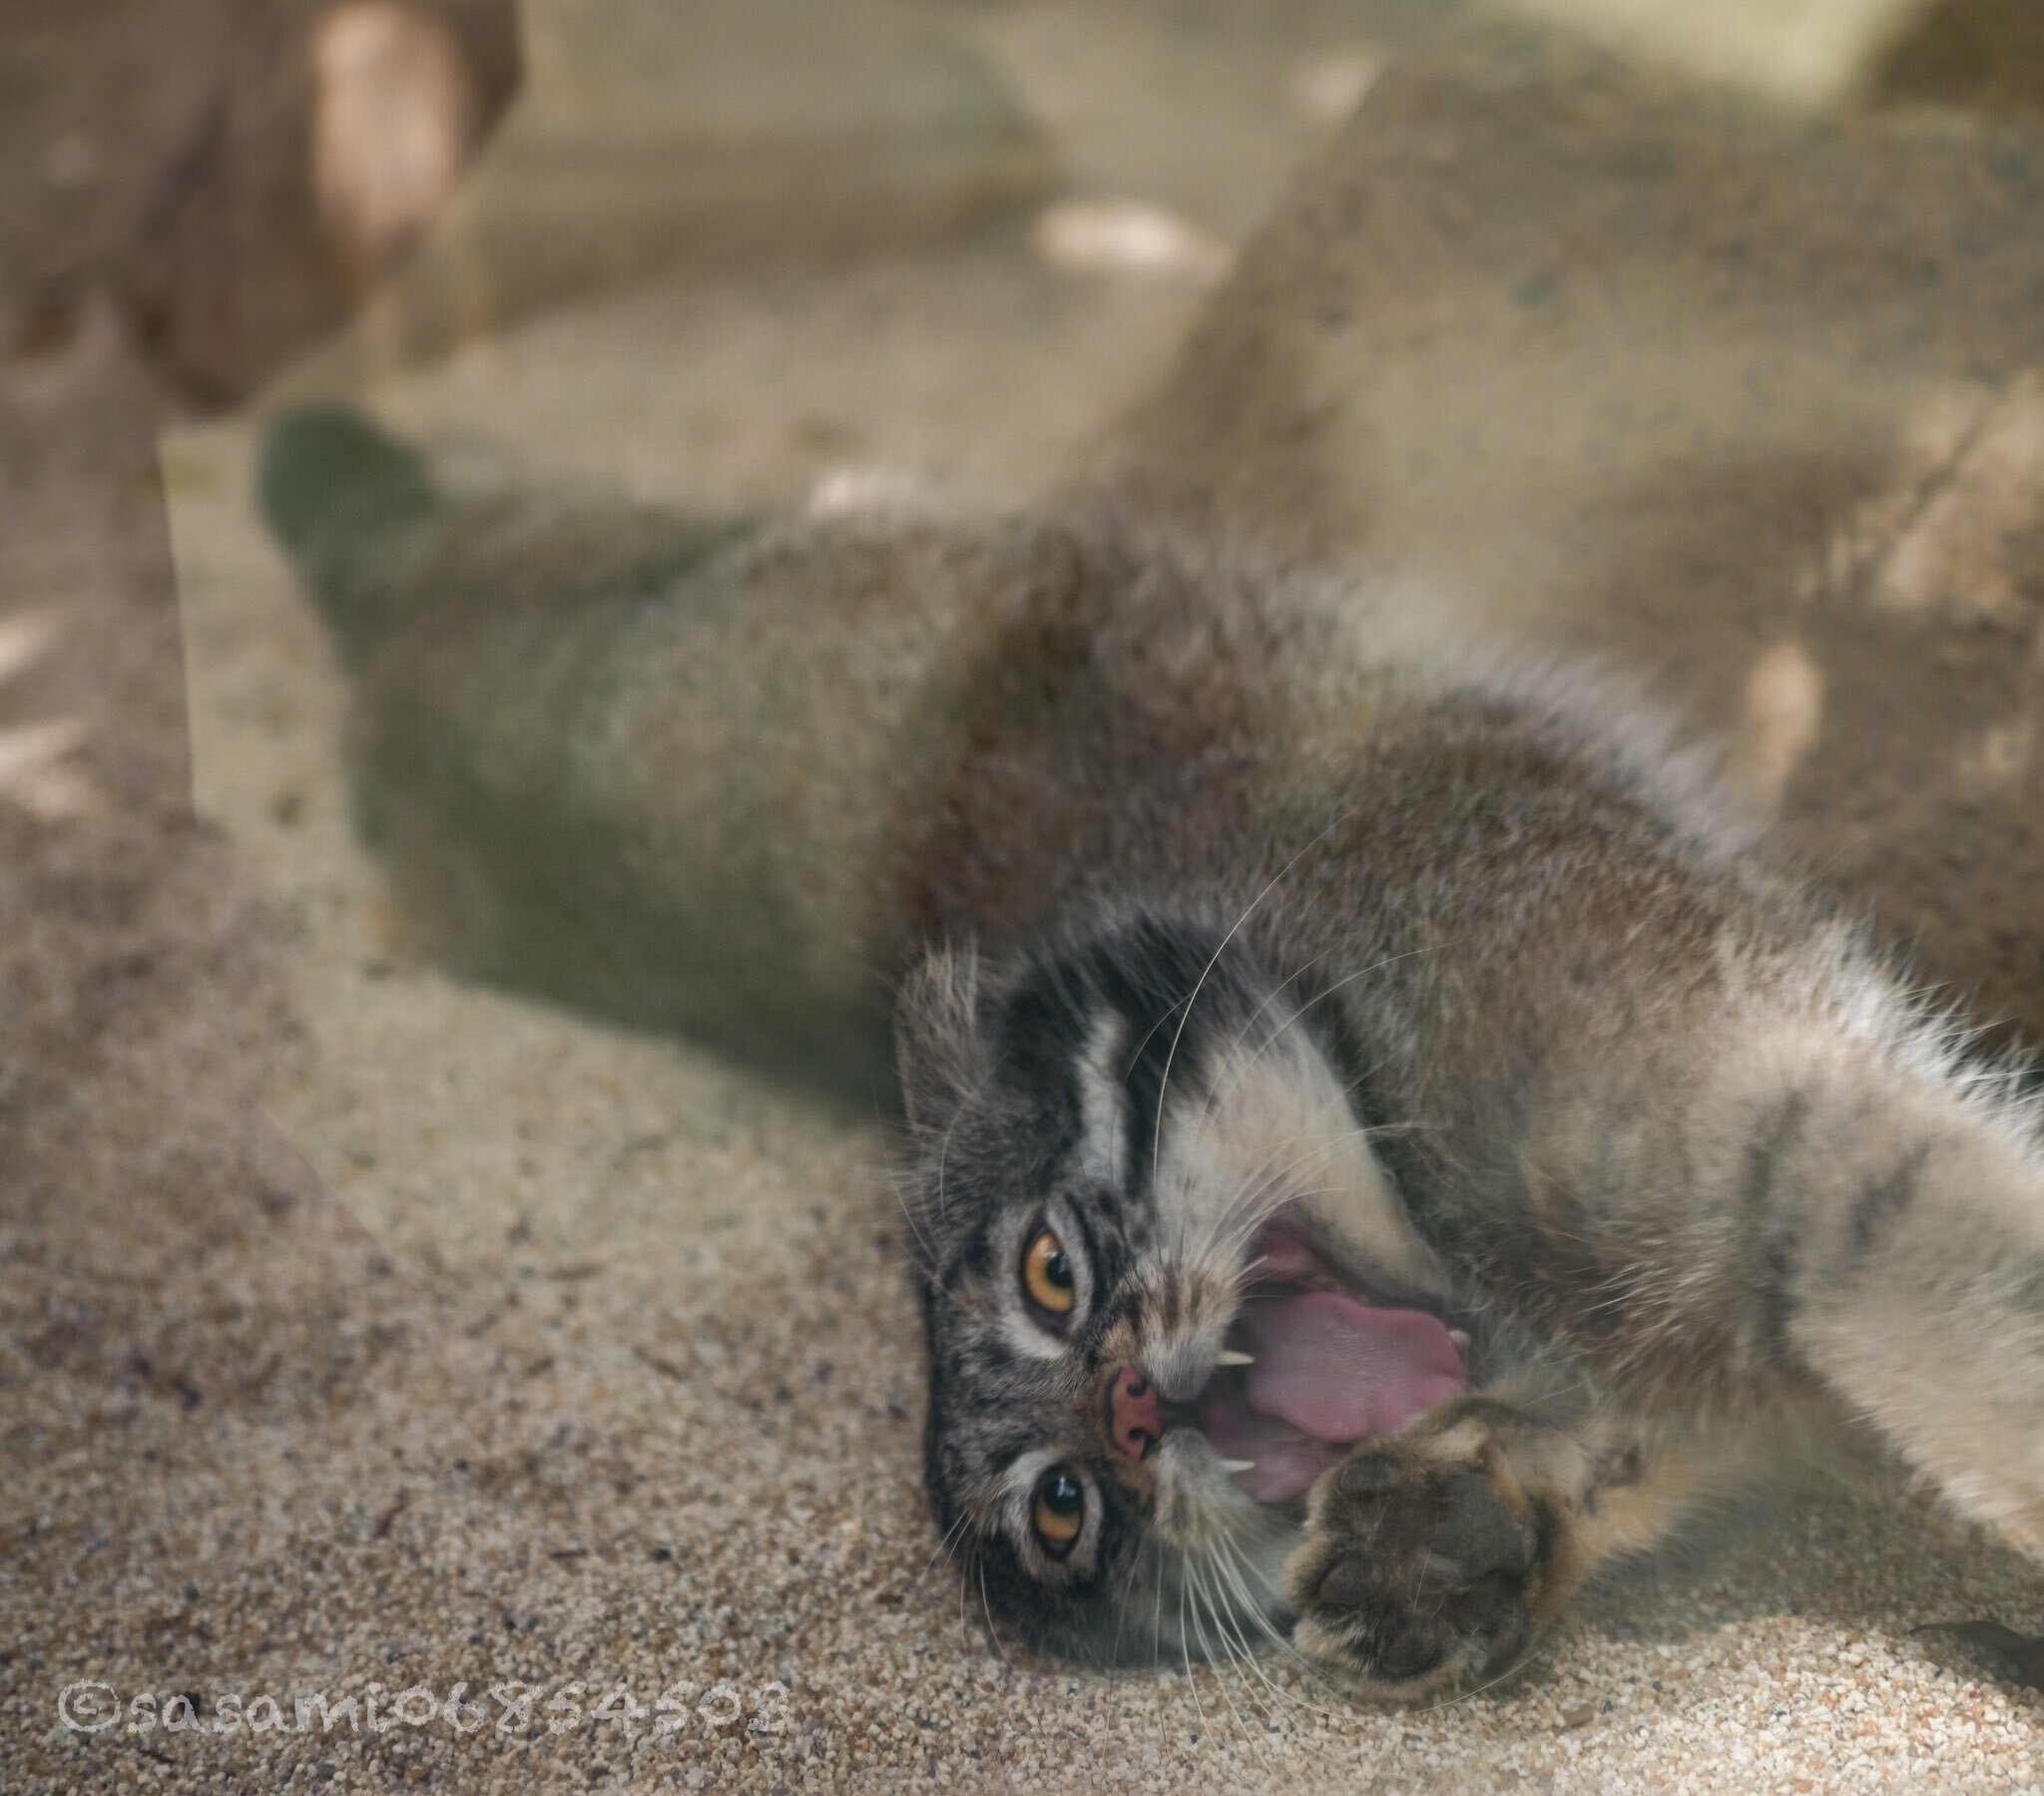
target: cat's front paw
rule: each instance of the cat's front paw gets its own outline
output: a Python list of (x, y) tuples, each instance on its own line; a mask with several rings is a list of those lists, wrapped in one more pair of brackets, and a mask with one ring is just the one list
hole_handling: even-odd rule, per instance
[(1377, 1694), (1404, 1701), (1446, 1695), (1501, 1676), (1524, 1655), (1545, 1615), (1555, 1521), (1526, 1494), (1480, 1404), (1455, 1405), (1400, 1435), (1366, 1444), (1320, 1479), (1309, 1498), (1309, 1537), (1285, 1568), (1298, 1647), (1364, 1673)]

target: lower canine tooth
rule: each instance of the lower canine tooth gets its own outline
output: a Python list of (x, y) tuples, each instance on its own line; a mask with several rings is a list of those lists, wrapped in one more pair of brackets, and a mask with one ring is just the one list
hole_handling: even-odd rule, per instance
[(1232, 1349), (1224, 1349), (1216, 1354), (1216, 1365), (1222, 1367), (1236, 1367), (1254, 1364), (1254, 1356), (1246, 1352)]
[(1466, 1353), (1472, 1344), (1472, 1338), (1467, 1331), (1459, 1329), (1449, 1329), (1447, 1333), (1451, 1342), (1459, 1352)]
[(1253, 1471), (1258, 1463), (1250, 1460), (1230, 1460), (1224, 1459), (1219, 1462), (1223, 1471), (1231, 1476)]

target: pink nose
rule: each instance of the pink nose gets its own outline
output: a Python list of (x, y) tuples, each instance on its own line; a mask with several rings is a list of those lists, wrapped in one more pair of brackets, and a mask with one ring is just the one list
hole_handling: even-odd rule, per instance
[(1115, 1378), (1110, 1395), (1111, 1432), (1117, 1446), (1132, 1458), (1138, 1459), (1162, 1437), (1162, 1403), (1155, 1386), (1134, 1367), (1124, 1367)]

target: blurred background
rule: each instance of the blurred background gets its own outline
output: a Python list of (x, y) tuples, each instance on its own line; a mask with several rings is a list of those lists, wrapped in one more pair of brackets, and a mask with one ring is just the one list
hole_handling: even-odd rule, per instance
[[(1332, 1714), (1283, 1668), (1277, 1691), (1182, 1675), (1087, 1681), (1009, 1659), (931, 1559), (915, 1476), (921, 1352), (876, 1120), (828, 1114), (690, 1045), (636, 1037), (446, 978), (415, 955), (352, 828), (339, 750), (347, 695), (325, 641), (248, 499), (258, 421), (283, 404), (338, 397), (433, 442), (658, 499), (827, 513), (931, 495), (1012, 506), (1099, 479), (1169, 513), (1321, 558), (1376, 553), (1439, 570), (1539, 629), (1610, 652), (1735, 741), (1734, 772), (1802, 853), (1871, 904), (1992, 1022), (2044, 1023), (2038, 726), (2044, 671), (2044, 8), (2031, 0), (6, 0), (0, 11), (0, 1455), (15, 1471), (0, 1513), (0, 1785), (64, 1790), (223, 1775), (259, 1785), (832, 1781), (1336, 1787), (1819, 1787), (1997, 1779), (2038, 1741), (2035, 1709), (1908, 1638), (1939, 1612), (2037, 1616), (2036, 1580), (1886, 1483), (1591, 1606), (1531, 1685), (1438, 1717)], [(146, 1742), (52, 1727), (54, 1689), (88, 1672), (132, 1689), (388, 1686), (506, 1677), (786, 1686), (787, 1734), (708, 1722), (658, 1752), (593, 1733)]]

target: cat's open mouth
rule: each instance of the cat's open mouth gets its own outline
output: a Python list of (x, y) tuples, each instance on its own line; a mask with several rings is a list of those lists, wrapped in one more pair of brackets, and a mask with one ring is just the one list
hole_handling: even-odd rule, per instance
[(1456, 1337), (1438, 1317), (1423, 1309), (1393, 1307), (1342, 1276), (1299, 1228), (1281, 1217), (1265, 1226), (1251, 1248), (1252, 1280), (1225, 1345), (1248, 1362), (1220, 1366), (1195, 1404), (1203, 1432), (1226, 1459), (1254, 1464), (1237, 1475), (1242, 1488), (1262, 1502), (1293, 1503), (1355, 1443), (1391, 1433), (1468, 1389), (1469, 1377)]

